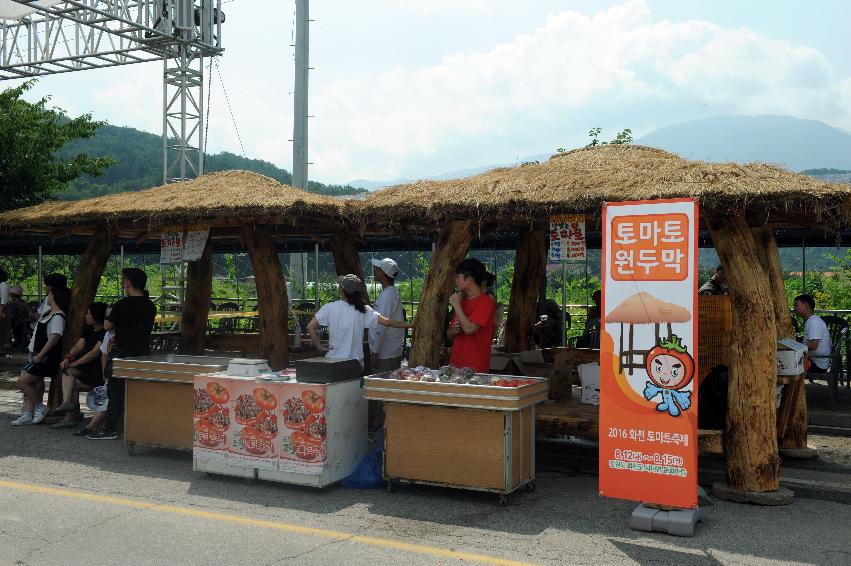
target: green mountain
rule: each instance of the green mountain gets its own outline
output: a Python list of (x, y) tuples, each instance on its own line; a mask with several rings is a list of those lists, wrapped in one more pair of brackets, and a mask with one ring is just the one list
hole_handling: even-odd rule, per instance
[[(66, 145), (60, 153), (64, 155), (84, 153), (94, 156), (112, 156), (116, 162), (104, 175), (94, 178), (85, 175), (73, 182), (67, 189), (56, 196), (63, 200), (77, 200), (126, 191), (134, 191), (162, 185), (163, 152), (161, 136), (127, 127), (104, 125), (92, 139), (74, 141)], [(271, 177), (286, 185), (292, 182), (291, 173), (269, 162), (257, 159), (250, 159), (227, 152), (205, 156), (205, 173), (235, 169), (249, 170)], [(356, 195), (367, 191), (347, 185), (327, 185), (319, 182), (309, 181), (308, 191), (333, 196)]]

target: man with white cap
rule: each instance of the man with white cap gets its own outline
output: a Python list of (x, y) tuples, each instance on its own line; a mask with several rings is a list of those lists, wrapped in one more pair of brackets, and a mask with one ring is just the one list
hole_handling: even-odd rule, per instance
[[(403, 354), (405, 330), (401, 328), (378, 326), (369, 329), (369, 343), (371, 354), (372, 372), (377, 373), (391, 371), (400, 368)], [(394, 285), (395, 279), (399, 272), (399, 268), (396, 262), (390, 258), (371, 260), (375, 280), (381, 284), (382, 289), (374, 305), (376, 311), (393, 320), (400, 321), (404, 320), (400, 291)]]

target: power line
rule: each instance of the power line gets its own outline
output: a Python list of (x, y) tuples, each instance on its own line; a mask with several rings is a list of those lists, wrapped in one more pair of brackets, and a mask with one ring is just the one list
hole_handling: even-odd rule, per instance
[(246, 157), (244, 148), (240, 133), (237, 124), (224, 83), (218, 60), (219, 59), (214, 59), (217, 72), (226, 102), (232, 121), (240, 146), (242, 155), (244, 158)]

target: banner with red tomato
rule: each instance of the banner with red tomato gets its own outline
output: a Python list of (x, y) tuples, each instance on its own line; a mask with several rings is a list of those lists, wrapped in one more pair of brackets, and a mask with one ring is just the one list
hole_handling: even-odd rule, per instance
[(600, 399), (599, 458), (600, 494), (604, 496), (691, 509), (697, 505), (697, 312), (698, 206), (693, 199), (607, 203), (604, 207), (601, 281), (602, 287), (600, 350)]
[(326, 385), (284, 384), (282, 388), (281, 404), (279, 408), (282, 425), (282, 429), (279, 441), (279, 451), (280, 457), (278, 471), (305, 473), (322, 473), (327, 455), (327, 426)]
[(223, 461), (227, 460), (227, 433), (231, 425), (231, 417), (228, 405), (230, 394), (226, 382), (209, 375), (199, 375), (194, 378), (193, 409), (194, 432), (193, 437), (193, 452), (194, 456), (202, 459)]
[(232, 422), (227, 438), (228, 464), (263, 469), (277, 469), (277, 452), (275, 448), (279, 434), (279, 418), (277, 413), (279, 400), (279, 387), (249, 379), (230, 378), (226, 380), (230, 394), (229, 405)]

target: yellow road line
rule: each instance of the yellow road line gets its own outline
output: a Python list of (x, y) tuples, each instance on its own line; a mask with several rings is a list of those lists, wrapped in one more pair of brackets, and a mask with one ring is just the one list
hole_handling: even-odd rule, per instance
[(111, 496), (93, 494), (74, 490), (0, 480), (0, 488), (18, 491), (76, 499), (190, 517), (194, 517), (214, 521), (301, 534), (330, 539), (351, 541), (367, 545), (444, 558), (451, 558), (485, 564), (512, 566), (532, 566), (528, 563), (416, 544), (406, 543), (389, 539), (358, 535), (325, 529), (302, 526), (283, 522), (257, 519), (236, 515), (207, 511)]

